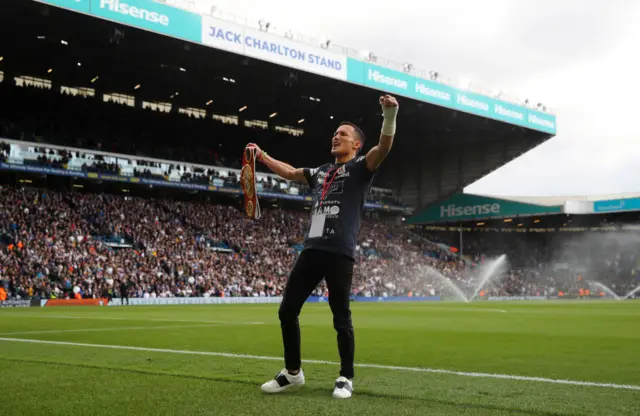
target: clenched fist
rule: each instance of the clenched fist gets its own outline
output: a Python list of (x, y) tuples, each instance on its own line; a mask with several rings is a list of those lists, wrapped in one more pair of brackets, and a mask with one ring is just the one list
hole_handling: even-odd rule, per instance
[(398, 102), (395, 97), (387, 94), (378, 98), (382, 108), (383, 119), (382, 134), (389, 136), (393, 136), (396, 131), (396, 118), (399, 107)]
[(387, 95), (382, 96), (378, 99), (380, 103), (383, 108), (387, 107), (399, 107), (399, 105), (395, 97), (392, 96), (387, 94)]

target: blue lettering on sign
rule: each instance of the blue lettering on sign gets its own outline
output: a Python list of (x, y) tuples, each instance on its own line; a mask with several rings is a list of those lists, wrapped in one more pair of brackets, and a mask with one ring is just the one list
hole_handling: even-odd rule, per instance
[(306, 53), (300, 50), (291, 48), (275, 43), (266, 41), (252, 37), (248, 36), (245, 39), (245, 45), (250, 48), (259, 49), (263, 51), (293, 59), (302, 61), (306, 60)]
[[(266, 52), (275, 55), (307, 63), (321, 67), (337, 71), (341, 71), (343, 67), (342, 63), (338, 60), (311, 53), (292, 47), (246, 35), (244, 42), (245, 47)], [(224, 34), (216, 33), (214, 28), (212, 28), (211, 36), (219, 37), (223, 36), (225, 40), (229, 41), (229, 34)], [(241, 43), (241, 34), (234, 34), (233, 43)]]
[(210, 37), (238, 44), (241, 44), (241, 40), (242, 34), (237, 32), (230, 31), (226, 31), (212, 26), (210, 26), (210, 30), (209, 35)]
[(342, 69), (342, 65), (340, 61), (326, 58), (324, 57), (312, 54), (309, 54), (309, 58), (308, 62), (312, 64), (317, 65), (331, 69), (339, 71)]

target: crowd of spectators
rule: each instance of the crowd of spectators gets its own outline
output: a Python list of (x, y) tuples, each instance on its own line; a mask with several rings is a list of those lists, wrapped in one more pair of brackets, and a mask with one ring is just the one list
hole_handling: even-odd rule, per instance
[[(266, 210), (258, 221), (248, 219), (235, 207), (196, 201), (184, 201), (30, 188), (1, 187), (0, 195), (0, 284), (10, 296), (24, 298), (35, 296), (46, 298), (119, 296), (123, 281), (130, 297), (249, 296), (276, 296), (281, 294), (308, 225), (308, 211)], [(365, 219), (359, 239), (353, 288), (353, 296), (455, 296), (445, 279), (449, 279), (469, 297), (489, 264), (484, 258), (477, 262), (461, 258), (422, 238), (414, 238), (394, 222)], [(482, 296), (544, 296), (578, 288), (580, 282), (533, 270), (522, 270), (505, 268), (496, 270), (496, 276), (484, 287)], [(326, 295), (328, 290), (322, 282), (313, 294)]]
[[(302, 216), (284, 212), (267, 212), (260, 223), (246, 222), (234, 208), (201, 204), (104, 195), (71, 193), (37, 189), (2, 188), (0, 207), (4, 214), (0, 220), (4, 248), (0, 256), (0, 277), (8, 281), (9, 292), (25, 297), (35, 294), (46, 298), (79, 292), (83, 296), (100, 296), (115, 288), (114, 281), (126, 280), (131, 282), (131, 296), (220, 296), (275, 295), (282, 290), (283, 276), (295, 255), (286, 242), (292, 243), (299, 230), (291, 226)], [(265, 249), (265, 241), (271, 242)]]
[[(593, 288), (593, 282), (599, 282), (606, 285), (619, 295), (623, 295), (640, 285), (640, 236), (637, 231), (587, 231), (524, 233), (503, 232), (499, 231), (489, 232), (477, 230), (464, 233), (462, 251), (470, 261), (478, 263), (488, 258), (495, 258), (503, 254), (508, 258), (511, 271), (508, 279), (500, 282), (499, 290), (510, 288), (511, 294), (516, 289), (524, 293), (537, 293), (548, 295), (562, 291), (577, 292)], [(459, 232), (426, 230), (416, 227), (411, 231), (435, 243), (458, 247), (460, 239)]]

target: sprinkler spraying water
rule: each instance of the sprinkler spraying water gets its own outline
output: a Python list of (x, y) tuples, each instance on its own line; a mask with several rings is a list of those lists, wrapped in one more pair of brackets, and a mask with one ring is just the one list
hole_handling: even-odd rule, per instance
[(435, 269), (429, 266), (424, 267), (426, 277), (436, 279), (450, 289), (455, 298), (466, 303), (470, 302), (477, 296), (480, 291), (491, 279), (501, 275), (501, 272), (505, 270), (507, 265), (506, 256), (504, 254), (494, 260), (488, 261), (479, 268), (479, 276), (480, 276), (478, 285), (474, 287), (472, 296), (466, 295), (462, 289), (450, 279)]
[(480, 282), (475, 289), (475, 290), (469, 301), (473, 301), (473, 300), (478, 294), (481, 289), (492, 279), (490, 278), (501, 275), (497, 272), (501, 271), (506, 265), (506, 256), (507, 255), (503, 254), (495, 260), (486, 263), (482, 268), (480, 276)]
[(594, 286), (598, 288), (608, 294), (614, 298), (619, 301), (622, 300), (620, 297), (613, 292), (613, 290), (601, 283), (600, 282), (590, 281), (589, 284)]
[(462, 301), (468, 303), (469, 299), (465, 295), (461, 289), (450, 279), (446, 277), (439, 272), (435, 269), (429, 266), (425, 266), (426, 274), (429, 277), (434, 277), (439, 281), (443, 283), (450, 288), (454, 295)]
[(622, 299), (625, 300), (629, 298), (634, 295), (636, 294), (634, 293), (640, 292), (640, 285), (625, 295)]

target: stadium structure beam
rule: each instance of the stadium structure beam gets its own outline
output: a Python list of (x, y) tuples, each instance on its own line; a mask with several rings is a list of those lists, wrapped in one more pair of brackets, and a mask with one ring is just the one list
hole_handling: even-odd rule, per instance
[[(14, 76), (43, 74), (42, 62), (46, 59), (55, 70), (50, 77), (57, 85), (96, 88), (96, 100), (100, 100), (103, 93), (132, 93), (138, 106), (140, 100), (168, 100), (171, 91), (180, 91), (180, 96), (172, 101), (176, 107), (203, 107), (208, 100), (214, 100), (207, 113), (236, 114), (241, 105), (250, 104), (250, 111), (241, 114), (241, 122), (247, 117), (257, 118), (278, 111), (278, 122), (289, 124), (314, 112), (323, 118), (315, 121), (306, 116), (304, 141), (305, 147), (322, 149), (325, 132), (331, 129), (342, 119), (354, 119), (367, 132), (373, 132), (380, 127), (376, 110), (378, 90), (339, 81), (278, 65), (161, 35), (30, 1), (7, 0), (6, 14), (0, 14), (0, 37), (14, 40), (5, 46), (3, 68), (6, 82), (11, 82)], [(549, 134), (513, 127), (502, 122), (402, 97), (402, 132), (388, 161), (398, 158), (381, 171), (376, 185), (396, 189), (413, 205), (423, 206), (449, 195), (498, 167), (511, 157), (522, 153), (550, 138)], [(314, 164), (323, 156), (320, 152), (308, 151), (299, 162)], [(301, 95), (322, 96), (322, 102), (301, 101)], [(57, 39), (57, 44), (46, 44), (36, 38), (46, 31), (47, 39)], [(116, 30), (124, 30), (125, 36), (116, 44), (112, 39)], [(506, 135), (511, 140), (505, 158), (503, 141), (497, 142)], [(286, 88), (281, 85), (294, 73), (296, 81)], [(28, 19), (29, 25), (11, 24), (17, 19)], [(233, 76), (237, 83), (223, 82), (222, 76)], [(483, 154), (484, 164), (472, 156), (479, 151)], [(133, 86), (139, 83), (144, 86), (133, 94)], [(99, 74), (101, 79), (94, 84), (89, 81)], [(68, 40), (68, 45), (60, 46), (60, 39)], [(186, 74), (177, 70), (181, 67), (187, 68)], [(457, 160), (451, 160), (451, 154), (457, 155)]]

